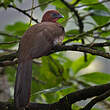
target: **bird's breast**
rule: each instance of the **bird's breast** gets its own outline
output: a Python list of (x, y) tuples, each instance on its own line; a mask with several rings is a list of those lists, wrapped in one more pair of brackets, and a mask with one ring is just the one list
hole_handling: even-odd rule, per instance
[(55, 38), (53, 42), (54, 45), (59, 45), (57, 44), (61, 45), (63, 40), (64, 40), (64, 36), (62, 35), (60, 36)]

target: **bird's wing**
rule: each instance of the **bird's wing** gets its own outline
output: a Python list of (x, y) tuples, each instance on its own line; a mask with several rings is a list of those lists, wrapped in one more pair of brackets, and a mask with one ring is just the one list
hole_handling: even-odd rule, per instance
[(23, 37), (20, 42), (19, 53), (19, 58), (21, 58), (21, 60), (26, 59), (27, 59), (27, 57), (37, 58), (43, 56), (47, 54), (53, 46), (54, 45), (54, 41), (59, 38), (60, 40), (62, 36), (62, 41), (63, 39), (62, 35), (63, 37), (64, 35), (64, 31), (61, 25), (60, 25), (56, 23), (47, 22), (43, 22), (38, 24), (37, 24), (28, 29), (25, 33)]

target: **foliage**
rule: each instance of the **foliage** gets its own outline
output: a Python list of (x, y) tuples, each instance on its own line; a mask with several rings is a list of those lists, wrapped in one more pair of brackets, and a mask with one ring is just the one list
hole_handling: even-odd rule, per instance
[[(87, 86), (94, 85), (108, 83), (110, 80), (110, 74), (94, 71), (95, 72), (84, 71), (82, 74), (82, 71), (86, 69), (90, 66), (93, 66), (93, 62), (97, 59), (97, 56), (89, 54), (87, 56), (87, 62), (84, 61), (84, 56), (81, 56), (78, 58), (73, 60), (69, 58), (68, 52), (64, 51), (66, 52), (60, 52), (52, 54), (48, 56), (45, 56), (39, 59), (35, 59), (35, 62), (39, 62), (37, 63), (33, 63), (32, 67), (33, 73), (31, 95), (32, 93), (31, 100), (33, 101), (49, 103), (52, 103), (57, 101), (64, 96), (72, 92), (76, 91), (80, 88), (82, 88), (87, 87), (84, 85), (89, 85)], [(93, 29), (98, 26), (104, 25), (110, 21), (110, 8), (106, 7), (103, 3), (99, 3), (99, 1), (97, 0), (81, 0), (80, 2), (76, 4), (75, 9), (78, 10), (79, 14), (81, 17), (83, 21), (84, 27), (86, 24), (89, 26)], [(63, 16), (64, 14), (64, 19), (59, 20), (58, 22), (62, 24), (65, 28), (67, 27), (68, 23), (72, 22), (75, 26), (72, 25), (70, 29), (66, 29), (66, 33), (64, 41), (69, 40), (67, 39), (73, 38), (80, 34), (79, 27), (76, 15), (72, 12), (70, 10), (61, 0), (54, 0), (50, 2), (49, 3), (50, 0), (38, 0), (39, 5), (42, 12), (44, 12), (48, 7), (50, 5), (54, 6)], [(13, 24), (7, 24), (4, 30), (4, 32), (12, 35), (17, 36), (17, 37), (11, 37), (7, 35), (2, 35), (0, 30), (0, 50), (3, 50), (0, 52), (0, 56), (9, 53), (13, 48), (17, 47), (18, 42), (10, 44), (4, 44), (7, 42), (18, 41), (19, 39), (27, 29), (29, 26), (29, 22), (25, 23), (22, 21), (16, 21), (18, 22), (13, 22)], [(14, 87), (15, 76), (16, 70), (16, 64), (13, 66), (5, 66), (5, 72), (8, 78), (9, 83)], [(98, 36), (100, 36), (100, 39), (104, 39), (106, 42), (110, 42), (109, 41), (105, 39), (109, 36), (110, 36), (110, 32), (108, 27), (104, 27), (106, 28), (99, 28), (95, 30)], [(0, 0), (0, 4), (3, 3), (5, 5), (0, 5), (0, 7), (4, 7), (5, 9), (10, 8), (7, 6), (11, 5), (17, 7), (16, 2), (16, 1), (21, 3), (24, 1), (22, 0)], [(84, 40), (86, 40), (90, 37), (95, 40), (96, 40), (94, 32), (89, 35), (84, 36)], [(74, 110), (78, 110), (81, 106), (74, 104), (73, 107)], [(80, 43), (80, 39), (78, 39), (68, 44), (70, 45), (73, 43)], [(102, 46), (101, 49), (97, 48), (100, 51), (106, 52), (106, 50)], [(69, 4), (73, 4), (76, 0), (72, 0)], [(11, 50), (6, 53), (3, 49)], [(90, 40), (90, 45), (94, 44), (95, 43)], [(98, 108), (94, 108), (93, 110), (98, 110)], [(78, 8), (78, 6), (82, 6), (82, 8)], [(85, 28), (82, 32), (86, 32)], [(72, 55), (73, 51), (72, 53), (71, 51), (71, 57)], [(80, 80), (81, 84), (77, 82), (79, 82)], [(92, 4), (96, 4), (97, 5), (92, 5)], [(71, 37), (68, 36), (71, 35)], [(92, 19), (93, 21), (90, 20)]]

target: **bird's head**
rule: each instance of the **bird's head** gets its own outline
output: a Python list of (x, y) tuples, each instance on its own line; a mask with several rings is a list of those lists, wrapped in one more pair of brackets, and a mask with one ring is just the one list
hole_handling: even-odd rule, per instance
[(58, 12), (59, 11), (54, 10), (50, 10), (48, 11), (44, 14), (42, 18), (42, 22), (55, 22), (59, 19), (64, 17)]

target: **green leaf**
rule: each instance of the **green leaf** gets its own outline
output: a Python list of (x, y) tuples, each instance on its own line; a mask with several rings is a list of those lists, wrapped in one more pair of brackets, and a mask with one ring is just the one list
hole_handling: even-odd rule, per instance
[(110, 74), (103, 73), (99, 72), (92, 72), (94, 73), (89, 73), (79, 76), (79, 78), (87, 82), (90, 82), (96, 84), (100, 84), (109, 83), (110, 81)]
[(98, 49), (97, 50), (105, 52), (106, 51), (104, 47), (94, 47), (94, 49)]
[(70, 77), (71, 68), (72, 62), (69, 58), (64, 58), (65, 62), (64, 61), (63, 65), (64, 68), (63, 77), (68, 80)]
[[(27, 26), (29, 25), (23, 22), (17, 22), (11, 25), (7, 25), (5, 28), (6, 32), (7, 33), (17, 36), (22, 36), (29, 26)], [(3, 42), (10, 42), (18, 40), (19, 39), (17, 39), (13, 37), (3, 36), (4, 40), (3, 38)], [(14, 44), (4, 45), (0, 45), (0, 48), (5, 49), (13, 47), (18, 43), (12, 43)]]
[[(72, 104), (72, 110), (79, 110), (84, 107), (83, 105), (83, 107), (76, 104)], [(99, 110), (101, 109), (95, 108), (90, 109), (93, 110)]]
[(57, 7), (58, 8), (62, 8), (63, 10), (67, 8), (60, 0), (56, 0), (51, 4)]
[(46, 58), (48, 62), (47, 63), (48, 68), (50, 72), (54, 74), (56, 76), (60, 76), (63, 72), (63, 67), (60, 63), (58, 59), (56, 59), (51, 56), (47, 56), (47, 58)]
[[(8, 49), (13, 47), (18, 43), (16, 42), (15, 43), (9, 44), (0, 45), (0, 49)], [(17, 41), (16, 38), (12, 38), (5, 36), (4, 37), (4, 41), (3, 41), (0, 43), (5, 42), (11, 42)]]
[(58, 22), (64, 26), (66, 26), (69, 16), (69, 14), (70, 10), (59, 0), (56, 0), (51, 4), (57, 7), (55, 8), (65, 17), (63, 18), (58, 20)]
[(53, 74), (57, 75), (61, 75), (63, 72), (63, 67), (57, 59), (52, 59), (54, 58), (50, 57), (48, 59), (48, 65), (49, 69)]
[(32, 66), (32, 87), (31, 92), (32, 94), (36, 92), (36, 91), (40, 91), (42, 88), (42, 84), (45, 84), (45, 81), (41, 81), (43, 80), (39, 78), (40, 71), (41, 65), (39, 63), (38, 65), (33, 63)]
[(57, 91), (57, 94), (61, 97), (71, 93), (77, 90), (77, 89), (76, 85), (71, 85), (73, 86), (67, 86), (67, 88), (65, 89), (63, 89), (59, 91)]
[(110, 36), (110, 30), (103, 32), (102, 30), (102, 33), (100, 34), (102, 37), (106, 37)]
[(90, 12), (94, 15), (99, 16), (103, 16), (110, 17), (110, 12), (102, 10), (91, 10)]
[[(37, 75), (37, 79), (45, 82), (46, 83), (42, 85), (41, 88), (44, 89), (45, 89), (57, 86), (61, 81), (62, 79), (59, 73), (56, 73), (54, 75), (53, 71), (50, 70), (51, 66), (50, 68), (48, 63), (49, 63), (48, 59), (49, 61), (48, 56), (45, 57), (42, 57), (42, 64), (39, 69), (40, 69), (38, 73), (36, 71)], [(52, 66), (54, 70), (54, 66), (52, 64)], [(57, 74), (58, 76), (55, 75)], [(57, 71), (56, 69), (55, 71)]]
[(76, 105), (77, 104), (72, 104), (72, 110), (80, 110), (80, 106)]
[(85, 3), (89, 4), (87, 3), (92, 3), (90, 4), (94, 3), (98, 3), (100, 1), (96, 0), (81, 0), (80, 2), (85, 4)]
[(68, 22), (69, 14), (69, 10), (67, 8), (63, 9), (58, 7), (55, 8), (65, 17), (58, 20), (59, 23), (63, 25), (61, 26), (66, 26), (67, 22)]
[[(48, 3), (50, 0), (38, 0), (39, 5), (41, 5), (40, 7), (40, 8), (42, 11), (46, 10), (44, 9), (47, 8), (48, 4)], [(46, 5), (42, 5), (42, 4), (44, 4)], [(45, 3), (47, 3), (47, 4), (45, 4)]]
[(22, 3), (23, 0), (17, 0), (21, 3)]
[(59, 96), (58, 95), (54, 93), (49, 93), (51, 94), (42, 94), (42, 95), (44, 99), (47, 103), (52, 103), (60, 101), (59, 100)]
[[(33, 78), (32, 78), (32, 84), (31, 84), (32, 86), (31, 86), (31, 101), (34, 101), (35, 103), (36, 98), (39, 99), (41, 97), (37, 95), (37, 96), (36, 95), (32, 95), (38, 91), (42, 90), (42, 85), (43, 85), (43, 83), (40, 83), (40, 80), (39, 79), (38, 80), (33, 80)], [(34, 76), (37, 79), (37, 76), (36, 77)], [(44, 83), (44, 84), (46, 84)]]
[[(42, 91), (49, 88), (52, 88), (59, 85), (59, 84), (62, 80), (61, 76), (58, 75), (57, 77), (55, 74), (59, 74), (58, 73), (58, 71), (55, 70), (58, 70), (58, 67), (57, 69), (51, 60), (50, 60), (49, 56), (45, 56), (47, 57), (42, 57), (42, 64), (38, 65), (37, 64), (33, 64), (32, 69), (33, 67), (33, 75), (34, 79), (32, 81), (32, 87), (31, 91), (32, 95), (31, 100), (34, 101), (36, 100), (36, 97), (32, 94), (34, 94), (39, 91)], [(37, 99), (40, 100), (42, 99), (43, 100), (40, 96), (39, 98), (39, 95), (37, 95)], [(57, 73), (54, 74), (53, 72), (53, 71), (57, 71)], [(55, 98), (54, 95), (50, 94), (52, 95), (51, 97)], [(47, 94), (45, 97), (47, 101), (47, 96)], [(49, 62), (50, 63), (52, 64), (51, 67), (50, 66)], [(49, 68), (52, 68), (53, 70), (52, 72), (52, 70)], [(55, 100), (57, 99), (53, 99), (53, 101)], [(50, 100), (50, 99), (48, 99), (49, 102)], [(56, 58), (55, 61), (56, 63)], [(58, 65), (58, 60), (57, 63)], [(51, 100), (52, 101), (52, 98)]]
[(16, 22), (15, 24), (9, 25), (8, 25), (5, 27), (6, 31), (11, 33), (15, 35), (22, 36), (27, 29), (28, 29), (29, 25), (23, 22)]
[(70, 30), (66, 32), (67, 38), (69, 34), (70, 35), (73, 35), (74, 38), (74, 34), (75, 35), (79, 34), (79, 30), (73, 29), (75, 30)]
[[(63, 78), (68, 80), (70, 76), (70, 74), (72, 62), (69, 58), (65, 56), (65, 52), (61, 52), (59, 53), (54, 54), (50, 55), (55, 59), (57, 59), (57, 61), (62, 65), (58, 66), (61, 67), (58, 69), (62, 70), (61, 77), (63, 77)], [(63, 67), (62, 68), (62, 66), (63, 66)]]
[(7, 8), (7, 7), (10, 3), (14, 3), (14, 0), (1, 0), (0, 3), (3, 3), (3, 6), (6, 10)]
[(52, 93), (65, 89), (69, 88), (71, 86), (65, 86), (61, 87), (57, 87), (46, 89), (45, 89), (41, 91), (39, 91), (33, 94), (34, 95), (44, 94), (48, 93)]
[(93, 110), (99, 110), (101, 109), (95, 108), (90, 109)]
[(15, 81), (16, 68), (15, 70), (15, 68), (10, 66), (11, 67), (6, 67), (5, 72), (7, 74), (8, 78), (8, 81), (11, 82), (9, 83), (13, 85)]
[[(105, 15), (104, 12), (109, 13), (108, 7), (107, 9), (103, 4), (99, 4), (99, 5), (92, 6), (88, 6), (88, 11), (92, 12), (91, 11), (91, 10), (95, 13), (92, 15), (91, 16), (98, 25), (102, 25), (108, 22), (109, 21), (109, 17), (107, 16), (101, 16), (100, 18), (99, 14), (102, 15), (102, 14)], [(98, 15), (99, 10), (100, 12)], [(99, 21), (99, 19), (100, 19), (100, 20)]]
[(84, 56), (81, 57), (72, 63), (72, 68), (74, 72), (74, 74), (78, 73), (80, 70), (89, 66), (95, 58), (95, 56), (91, 55), (87, 55), (87, 62), (84, 61)]
[(106, 100), (110, 102), (110, 98), (109, 96)]

